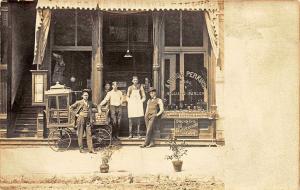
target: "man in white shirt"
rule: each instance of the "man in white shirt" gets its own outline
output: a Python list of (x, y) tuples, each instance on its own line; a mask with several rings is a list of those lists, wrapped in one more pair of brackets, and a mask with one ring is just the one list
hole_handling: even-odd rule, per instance
[(111, 115), (113, 126), (113, 135), (112, 133), (113, 139), (119, 140), (118, 139), (120, 127), (120, 123), (122, 115), (122, 110), (121, 106), (123, 97), (122, 91), (118, 90), (117, 82), (113, 81), (115, 82), (112, 82), (112, 90), (108, 92), (106, 96), (99, 106), (100, 106), (99, 112), (101, 113), (101, 107), (109, 102), (110, 115)]

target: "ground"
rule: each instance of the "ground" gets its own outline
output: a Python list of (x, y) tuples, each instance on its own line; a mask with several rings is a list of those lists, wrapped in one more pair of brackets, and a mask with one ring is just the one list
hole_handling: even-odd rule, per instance
[(165, 189), (210, 189), (215, 190), (224, 189), (223, 178), (223, 169), (224, 147), (188, 147), (188, 155), (183, 158), (183, 172), (174, 172), (170, 161), (165, 159), (165, 156), (171, 152), (167, 147), (158, 147), (142, 149), (136, 146), (123, 146), (120, 150), (115, 153), (110, 163), (110, 168), (109, 173), (105, 174), (99, 172), (99, 168), (101, 161), (99, 151), (97, 154), (81, 153), (76, 149), (63, 152), (55, 152), (47, 147), (21, 148), (0, 148), (0, 189), (121, 189)]

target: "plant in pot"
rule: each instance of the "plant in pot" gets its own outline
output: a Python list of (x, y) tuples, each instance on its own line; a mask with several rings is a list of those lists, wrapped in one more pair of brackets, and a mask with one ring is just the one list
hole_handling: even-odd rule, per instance
[(100, 167), (100, 172), (103, 173), (108, 173), (109, 169), (109, 162), (111, 159), (114, 152), (120, 149), (120, 146), (114, 145), (110, 145), (101, 149), (101, 162), (102, 160)]
[(169, 139), (169, 147), (172, 152), (172, 154), (171, 155), (167, 155), (166, 158), (168, 160), (172, 160), (173, 167), (176, 172), (180, 172), (182, 168), (183, 161), (180, 159), (185, 155), (187, 155), (187, 151), (188, 151), (185, 146), (186, 146), (185, 142), (183, 140), (183, 142), (179, 144), (177, 143), (177, 139), (173, 137)]

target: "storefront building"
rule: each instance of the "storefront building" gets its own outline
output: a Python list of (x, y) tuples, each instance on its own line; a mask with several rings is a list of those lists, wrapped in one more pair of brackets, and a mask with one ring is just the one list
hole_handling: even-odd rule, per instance
[[(43, 137), (38, 131), (44, 130), (42, 111), (45, 107), (45, 101), (44, 92), (57, 82), (71, 88), (73, 92), (73, 101), (80, 98), (79, 91), (89, 87), (92, 91), (92, 99), (94, 103), (99, 103), (104, 97), (104, 86), (106, 82), (118, 81), (119, 87), (125, 94), (133, 76), (138, 76), (140, 83), (146, 87), (153, 86), (158, 90), (158, 94), (164, 101), (165, 111), (156, 131), (156, 137), (165, 139), (172, 134), (180, 138), (224, 143), (222, 126), (217, 124), (222, 115), (218, 103), (222, 104), (222, 92), (223, 47), (222, 34), (223, 2), (210, 0), (193, 1), (189, 0), (144, 1), (96, 0), (40, 0), (29, 2), (8, 3), (8, 10), (12, 10), (7, 23), (11, 25), (8, 43), (21, 38), (25, 44), (7, 46), (8, 58), (7, 66), (0, 66), (12, 74), (7, 85), (7, 100), (1, 95), (1, 108), (8, 107), (5, 119), (10, 121), (6, 126), (8, 136), (26, 136), (26, 130), (31, 132), (31, 136)], [(20, 17), (20, 10), (26, 11), (27, 26), (32, 26), (28, 31), (17, 30), (22, 27), (12, 21)], [(123, 107), (122, 136), (127, 135), (128, 131), (127, 108), (125, 103)], [(6, 82), (1, 79), (1, 84)]]

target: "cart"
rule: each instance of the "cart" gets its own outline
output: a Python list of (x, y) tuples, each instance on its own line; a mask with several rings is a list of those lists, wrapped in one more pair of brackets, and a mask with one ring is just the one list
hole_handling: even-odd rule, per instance
[[(49, 131), (48, 140), (48, 144), (51, 149), (55, 151), (63, 151), (68, 150), (71, 144), (73, 139), (77, 139), (76, 127), (76, 119), (74, 114), (69, 109), (70, 104), (72, 101), (72, 90), (58, 83), (53, 86), (49, 90), (45, 92), (46, 106), (46, 124)], [(107, 114), (109, 110), (103, 110), (100, 114), (96, 113), (96, 114), (92, 116), (92, 121), (87, 125), (92, 125), (92, 135), (93, 145), (95, 149), (101, 148), (107, 146), (111, 144), (112, 128), (107, 119)]]

